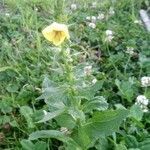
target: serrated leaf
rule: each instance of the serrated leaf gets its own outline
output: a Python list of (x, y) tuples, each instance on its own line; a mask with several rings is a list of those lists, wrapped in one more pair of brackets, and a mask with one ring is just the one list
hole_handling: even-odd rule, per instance
[(109, 110), (101, 112), (97, 112), (92, 115), (92, 118), (87, 121), (87, 123), (82, 126), (82, 129), (85, 130), (86, 133), (92, 138), (99, 138), (99, 137), (111, 135), (113, 132), (117, 132), (119, 129), (119, 127), (122, 121), (127, 117), (128, 113), (128, 111), (124, 109), (120, 109), (118, 110)]
[(92, 142), (92, 138), (91, 140), (90, 138), (86, 133), (85, 131), (80, 128), (77, 128), (79, 129), (75, 131), (77, 132), (73, 133), (73, 138), (82, 148), (83, 149), (88, 149)]
[(54, 138), (59, 140), (67, 144), (68, 145), (72, 145), (72, 146), (77, 148), (77, 149), (81, 150), (80, 146), (72, 139), (69, 137), (68, 137), (63, 133), (59, 131), (55, 130), (40, 130), (42, 131), (37, 131), (32, 133), (32, 134), (29, 135), (29, 140), (36, 140), (40, 138)]
[(55, 104), (59, 103), (64, 105), (65, 104), (67, 100), (67, 96), (66, 87), (60, 86), (55, 83), (47, 78), (45, 78), (43, 82), (43, 91), (41, 96), (36, 99), (44, 99), (47, 105), (48, 104), (49, 106), (56, 107), (58, 106)]
[(98, 81), (93, 85), (89, 86), (91, 87), (87, 87), (80, 89), (79, 89), (78, 93), (79, 91), (79, 96), (89, 100), (93, 99), (95, 95), (98, 91), (99, 90), (101, 89), (103, 85), (103, 81)]
[(95, 97), (93, 100), (87, 101), (87, 102), (83, 104), (82, 109), (85, 113), (92, 112), (90, 111), (96, 110), (100, 111), (105, 110), (108, 108), (108, 104), (105, 99), (105, 98), (101, 96), (99, 96)]

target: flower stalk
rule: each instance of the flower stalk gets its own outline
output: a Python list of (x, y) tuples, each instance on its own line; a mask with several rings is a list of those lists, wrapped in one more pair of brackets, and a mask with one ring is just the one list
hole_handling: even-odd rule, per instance
[(69, 86), (68, 91), (68, 95), (70, 99), (71, 103), (71, 106), (77, 109), (78, 109), (79, 104), (78, 103), (76, 99), (75, 100), (76, 90), (74, 87), (75, 80), (73, 72), (73, 66), (71, 62), (70, 61), (70, 56), (71, 58), (70, 54), (66, 53), (66, 50), (62, 47), (60, 54), (60, 56), (62, 59), (62, 64), (64, 72), (65, 79)]

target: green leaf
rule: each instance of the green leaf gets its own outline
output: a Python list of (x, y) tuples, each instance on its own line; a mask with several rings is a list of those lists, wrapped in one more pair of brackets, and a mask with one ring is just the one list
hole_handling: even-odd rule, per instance
[(81, 150), (79, 145), (72, 139), (69, 137), (68, 137), (63, 133), (59, 131), (55, 130), (43, 130), (34, 132), (33, 133), (29, 135), (29, 140), (36, 140), (40, 138), (54, 138), (59, 140), (67, 144), (68, 145), (72, 145), (74, 147), (76, 146), (77, 149)]
[(126, 99), (130, 102), (132, 101), (134, 94), (137, 89), (136, 88), (134, 84), (133, 86), (134, 82), (133, 81), (131, 82), (130, 80), (133, 80), (129, 78), (129, 80), (130, 81), (120, 81), (117, 79), (115, 80), (115, 84), (116, 84), (119, 90), (121, 96)]
[(106, 138), (98, 138), (100, 139), (96, 142), (95, 147), (97, 150), (108, 150), (109, 146), (108, 141)]
[(46, 150), (47, 146), (47, 144), (45, 142), (41, 141), (36, 142), (35, 144), (33, 143), (29, 140), (22, 139), (24, 140), (21, 141), (21, 143), (23, 150)]
[(0, 81), (9, 81), (14, 78), (17, 78), (15, 77), (19, 74), (15, 68), (13, 67), (5, 66), (7, 67), (1, 67), (0, 70)]
[(14, 67), (6, 66), (7, 67), (2, 67), (0, 68), (0, 72), (4, 72), (8, 70), (14, 71), (14, 72), (18, 73), (16, 69)]
[(10, 116), (3, 115), (3, 117), (1, 114), (0, 120), (0, 124), (2, 124), (9, 123), (11, 119)]
[(130, 109), (130, 116), (139, 121), (141, 120), (143, 116), (143, 112), (140, 106), (138, 105), (133, 105)]
[(69, 139), (69, 138), (65, 136), (62, 132), (55, 130), (40, 130), (42, 131), (37, 131), (32, 133), (32, 134), (29, 135), (29, 140), (35, 140), (41, 138), (55, 138), (61, 141), (66, 141), (64, 140), (68, 141)]
[(83, 128), (79, 128), (78, 131), (77, 135), (75, 136), (77, 137), (74, 137), (76, 142), (80, 144), (79, 145), (83, 148), (81, 149), (88, 149), (92, 142), (92, 138), (91, 140), (90, 138), (84, 130), (81, 129)]
[(9, 113), (13, 110), (12, 109), (10, 102), (7, 101), (7, 100), (4, 100), (0, 101), (0, 111), (2, 111), (5, 115), (5, 113)]
[(117, 132), (119, 129), (119, 127), (123, 120), (127, 117), (128, 113), (128, 111), (124, 109), (120, 109), (116, 110), (109, 110), (101, 112), (97, 112), (92, 115), (92, 118), (87, 121), (87, 123), (82, 126), (82, 130), (86, 130), (84, 131), (92, 138), (98, 138), (104, 136), (108, 136), (112, 134), (113, 132)]
[(80, 89), (79, 87), (79, 91), (77, 92), (79, 92), (79, 96), (89, 100), (93, 99), (95, 95), (98, 91), (99, 90), (102, 88), (103, 84), (104, 81), (97, 81), (95, 84), (89, 87), (87, 87)]
[(140, 142), (138, 146), (140, 150), (149, 150), (150, 148), (150, 138), (145, 139), (144, 141)]
[(116, 144), (118, 145), (114, 145), (116, 146), (115, 149), (116, 150), (127, 150), (126, 146), (123, 144)]
[(139, 63), (142, 67), (143, 68), (147, 68), (147, 72), (149, 75), (150, 71), (150, 68), (149, 70), (150, 66), (150, 59), (144, 55), (140, 54), (139, 57)]
[(42, 82), (42, 87), (43, 89), (51, 87), (57, 87), (58, 85), (54, 82), (53, 81), (48, 79), (48, 77), (45, 77), (43, 83)]
[(138, 148), (138, 143), (135, 137), (131, 135), (127, 135), (125, 138), (125, 142), (128, 147), (131, 148)]
[(99, 96), (95, 97), (93, 100), (87, 101), (87, 102), (83, 104), (82, 109), (85, 113), (88, 113), (94, 110), (103, 111), (101, 110), (106, 110), (108, 108), (108, 104), (103, 96)]
[[(44, 99), (47, 105), (48, 104), (50, 106), (54, 106), (52, 107), (60, 109), (60, 106), (64, 107), (64, 103), (68, 102), (67, 101), (67, 94), (66, 87), (60, 86), (55, 83), (47, 78), (45, 78), (43, 82), (43, 94), (38, 98), (36, 99)], [(59, 103), (59, 107), (58, 105)]]
[(19, 85), (16, 83), (10, 83), (12, 84), (8, 84), (6, 88), (8, 92), (13, 93), (17, 92), (19, 88)]
[(47, 144), (46, 143), (42, 141), (37, 141), (39, 142), (35, 143), (35, 150), (46, 150), (47, 148)]
[(44, 114), (43, 110), (38, 110), (34, 111), (34, 112), (32, 116), (32, 118), (34, 122), (38, 122), (39, 120), (43, 120), (42, 119), (44, 115)]
[(73, 107), (70, 107), (68, 110), (68, 112), (72, 117), (75, 121), (80, 120), (81, 122), (85, 122), (85, 115), (83, 111)]
[(23, 150), (34, 150), (34, 145), (31, 141), (23, 139), (21, 142), (21, 143)]
[(75, 127), (76, 123), (74, 119), (73, 120), (72, 116), (66, 113), (62, 114), (56, 117), (55, 120), (56, 120), (58, 125), (62, 127), (65, 127), (69, 129), (73, 129)]
[(26, 106), (22, 106), (20, 109), (20, 113), (24, 116), (27, 122), (28, 128), (34, 128), (35, 126), (32, 119), (33, 111), (30, 107)]
[(47, 112), (47, 114), (45, 114), (42, 120), (38, 121), (38, 123), (45, 122), (50, 120), (58, 116), (64, 112), (65, 110), (66, 109), (62, 109), (55, 111), (51, 112)]
[(19, 128), (19, 125), (16, 120), (14, 120), (10, 122), (10, 124), (12, 127), (16, 127)]

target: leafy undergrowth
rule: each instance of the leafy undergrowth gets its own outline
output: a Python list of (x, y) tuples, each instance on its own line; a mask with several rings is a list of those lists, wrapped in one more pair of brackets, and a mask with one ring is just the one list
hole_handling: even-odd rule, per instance
[[(124, 150), (128, 149), (133, 150), (146, 150), (150, 149), (150, 122), (149, 103), (146, 102), (150, 97), (150, 78), (148, 79), (150, 75), (150, 35), (140, 20), (139, 9), (148, 9), (150, 5), (148, 0), (140, 0), (136, 1), (132, 0), (100, 0), (95, 2), (88, 0), (68, 1), (64, 1), (64, 5), (61, 5), (63, 0), (58, 1), (52, 0), (6, 0), (0, 2), (0, 96), (0, 149), (31, 150), (54, 150), (58, 149), (73, 150), (105, 150), (109, 149)], [(63, 45), (64, 53), (60, 53), (60, 48), (53, 45), (45, 40), (41, 32), (44, 27), (54, 22), (55, 20), (68, 25), (70, 36), (70, 40)], [(147, 77), (148, 82), (141, 81), (141, 77)], [(142, 102), (139, 96), (143, 96), (144, 99)], [(141, 104), (143, 101), (148, 104)]]

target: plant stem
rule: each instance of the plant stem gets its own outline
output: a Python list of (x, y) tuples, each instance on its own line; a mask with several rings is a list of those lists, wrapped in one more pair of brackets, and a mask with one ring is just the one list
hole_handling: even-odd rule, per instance
[(125, 66), (124, 73), (126, 75), (127, 68), (129, 63), (131, 59), (131, 56), (129, 56), (127, 62)]
[(68, 94), (71, 101), (71, 105), (75, 108), (78, 109), (78, 102), (77, 102), (75, 97), (76, 93), (76, 91), (74, 87), (74, 85), (75, 79), (74, 81), (73, 67), (72, 63), (69, 61), (70, 57), (70, 53), (69, 55), (64, 49), (63, 47), (62, 50), (60, 54), (61, 54), (62, 61), (63, 65), (65, 80), (66, 80), (69, 86), (68, 90)]

